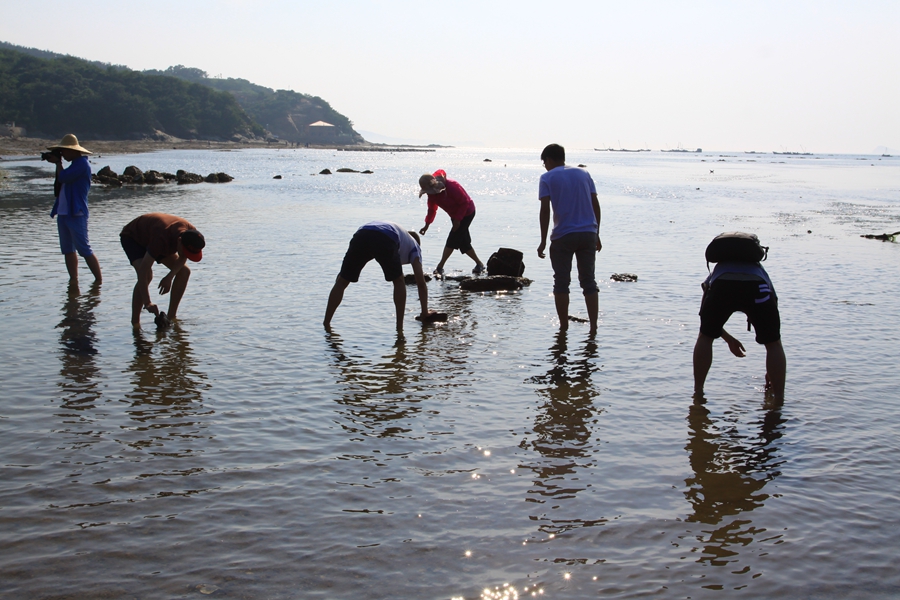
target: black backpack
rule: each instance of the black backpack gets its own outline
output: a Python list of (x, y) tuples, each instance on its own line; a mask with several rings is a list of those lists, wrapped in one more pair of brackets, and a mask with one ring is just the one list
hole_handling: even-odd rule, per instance
[(766, 260), (769, 248), (761, 245), (759, 239), (755, 234), (740, 232), (725, 232), (715, 237), (706, 248), (705, 257), (708, 263), (712, 263), (732, 261), (739, 262), (760, 262)]
[(524, 272), (523, 253), (515, 249), (501, 248), (498, 251), (492, 254), (487, 263), (487, 272), (489, 276), (502, 275), (516, 277), (521, 277)]

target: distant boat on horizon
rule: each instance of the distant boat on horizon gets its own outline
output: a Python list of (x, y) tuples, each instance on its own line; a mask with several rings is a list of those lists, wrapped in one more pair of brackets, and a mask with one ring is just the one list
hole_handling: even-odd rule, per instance
[(622, 148), (618, 149), (610, 148), (594, 148), (595, 151), (599, 151), (622, 152), (650, 152), (650, 149), (626, 149)]
[(686, 153), (701, 153), (703, 148), (698, 148), (695, 150), (690, 150), (682, 148), (678, 148), (674, 149), (662, 149), (659, 151), (663, 152)]
[(814, 154), (807, 152), (781, 152), (773, 151), (773, 154), (778, 155), (804, 156), (811, 156)]

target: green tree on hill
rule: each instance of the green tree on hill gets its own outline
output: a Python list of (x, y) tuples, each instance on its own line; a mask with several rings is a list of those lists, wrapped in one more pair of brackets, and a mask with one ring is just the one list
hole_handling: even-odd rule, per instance
[(84, 138), (131, 138), (154, 134), (159, 131), (181, 138), (228, 139), (235, 135), (261, 135), (264, 131), (244, 111), (232, 95), (174, 77), (156, 76), (111, 66), (104, 68), (74, 57), (44, 59), (13, 50), (0, 48), (0, 122), (13, 121), (33, 133), (56, 137), (75, 130)]

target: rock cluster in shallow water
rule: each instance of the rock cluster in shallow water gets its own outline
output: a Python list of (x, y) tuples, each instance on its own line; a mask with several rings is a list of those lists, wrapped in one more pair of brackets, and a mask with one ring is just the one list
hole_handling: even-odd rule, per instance
[(121, 175), (113, 171), (109, 166), (105, 166), (92, 176), (92, 183), (118, 187), (125, 185), (154, 185), (175, 182), (179, 184), (192, 184), (204, 182), (213, 183), (226, 183), (232, 181), (233, 177), (225, 173), (211, 173), (205, 177), (201, 175), (180, 170), (175, 174), (153, 170), (143, 171), (135, 166), (127, 166)]

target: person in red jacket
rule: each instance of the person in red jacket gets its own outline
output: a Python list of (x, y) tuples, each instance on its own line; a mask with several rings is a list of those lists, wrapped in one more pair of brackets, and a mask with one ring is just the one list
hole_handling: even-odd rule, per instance
[(469, 228), (475, 216), (475, 204), (459, 183), (446, 177), (446, 171), (438, 170), (432, 175), (424, 174), (419, 179), (420, 190), (419, 197), (427, 193), (428, 211), (425, 218), (425, 226), (418, 232), (423, 236), (435, 218), (439, 206), (450, 215), (452, 226), (444, 247), (442, 259), (435, 269), (434, 274), (443, 276), (445, 264), (455, 249), (475, 260), (476, 265), (472, 272), (477, 275), (485, 272), (485, 266), (475, 252), (472, 246)]

